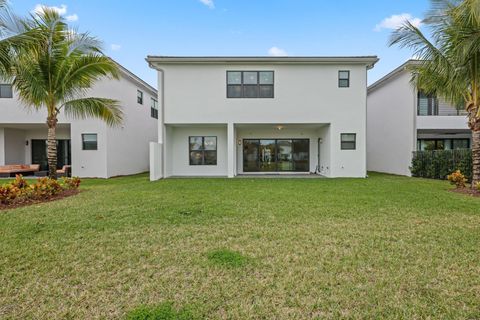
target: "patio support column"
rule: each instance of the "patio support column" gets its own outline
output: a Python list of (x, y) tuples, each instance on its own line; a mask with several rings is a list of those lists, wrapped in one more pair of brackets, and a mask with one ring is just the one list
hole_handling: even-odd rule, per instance
[(227, 159), (227, 174), (229, 178), (233, 178), (235, 175), (236, 170), (235, 163), (235, 128), (234, 123), (228, 123), (227, 126), (227, 154), (228, 152)]

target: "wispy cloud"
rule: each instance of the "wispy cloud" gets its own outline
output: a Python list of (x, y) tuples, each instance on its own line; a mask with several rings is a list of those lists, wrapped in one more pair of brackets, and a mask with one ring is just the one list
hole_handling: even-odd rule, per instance
[(211, 9), (214, 9), (215, 7), (213, 0), (199, 0), (200, 2)]
[(65, 17), (66, 20), (70, 22), (77, 21), (79, 18), (77, 14), (73, 14), (65, 16), (67, 14), (67, 7), (64, 3), (59, 6), (48, 6), (41, 4), (37, 4), (32, 11), (33, 12), (38, 14), (43, 12), (44, 8), (47, 8), (56, 12), (60, 15)]
[(117, 51), (121, 49), (121, 45), (117, 44), (111, 44), (110, 48), (112, 49), (110, 50)]
[(409, 13), (401, 13), (403, 14), (393, 15), (384, 19), (378, 24), (375, 26), (374, 31), (378, 32), (384, 29), (396, 29), (400, 27), (404, 22), (408, 21), (414, 25), (414, 26), (418, 27), (421, 25), (421, 21), (422, 21), (420, 18), (414, 17)]
[(73, 15), (69, 15), (65, 16), (66, 20), (71, 22), (79, 20), (78, 19), (78, 15), (76, 14), (71, 14)]
[(272, 47), (268, 50), (268, 54), (271, 56), (286, 56), (289, 54), (283, 49), (279, 48), (275, 46), (273, 47)]

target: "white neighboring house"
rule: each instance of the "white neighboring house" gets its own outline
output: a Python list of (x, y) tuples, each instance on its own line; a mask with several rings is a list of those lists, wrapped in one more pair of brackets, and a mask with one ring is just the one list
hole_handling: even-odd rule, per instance
[[(69, 119), (60, 113), (57, 129), (57, 135), (58, 167), (71, 164), (73, 176), (109, 178), (113, 176), (134, 174), (149, 171), (149, 142), (157, 140), (157, 120), (158, 114), (157, 91), (145, 82), (123, 67), (119, 65), (120, 71), (120, 80), (105, 79), (98, 82), (89, 92), (87, 96), (110, 98), (120, 101), (124, 115), (124, 122), (118, 127), (109, 127), (102, 120), (90, 119), (83, 120), (75, 119)], [(35, 111), (25, 108), (18, 99), (17, 93), (7, 84), (0, 84), (0, 165), (17, 164), (41, 164), (41, 170), (47, 170), (46, 145), (47, 130), (45, 110)]]
[(368, 170), (409, 176), (413, 152), (419, 150), (434, 150), (470, 148), (471, 142), (471, 133), (468, 127), (466, 113), (433, 96), (428, 96), (418, 91), (410, 81), (412, 76), (407, 67), (412, 64), (419, 63), (415, 60), (409, 60), (373, 84), (368, 89), (367, 128), (367, 166)]
[(376, 56), (354, 57), (177, 57), (149, 56), (147, 60), (150, 66), (158, 71), (160, 105), (158, 143), (151, 143), (150, 174), (151, 180), (174, 176), (223, 176), (232, 177), (243, 174), (318, 173), (327, 177), (366, 177), (366, 118), (367, 72), (378, 60)]

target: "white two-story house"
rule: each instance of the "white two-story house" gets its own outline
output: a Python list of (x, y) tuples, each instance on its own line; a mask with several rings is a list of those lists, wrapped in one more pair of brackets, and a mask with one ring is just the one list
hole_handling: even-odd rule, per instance
[[(94, 119), (74, 119), (66, 118), (61, 112), (57, 128), (57, 162), (59, 169), (64, 165), (71, 165), (71, 172), (73, 176), (106, 178), (114, 176), (134, 174), (149, 171), (149, 142), (157, 140), (157, 114), (157, 93), (155, 89), (119, 64), (120, 80), (108, 79), (99, 80), (89, 92), (88, 96), (109, 98), (119, 100), (124, 114), (124, 120), (120, 127), (109, 127), (102, 121)], [(47, 139), (46, 110), (35, 111), (23, 105), (10, 84), (0, 83), (0, 166), (7, 165), (20, 165), (39, 164), (41, 172), (47, 170), (46, 137)]]
[(410, 169), (413, 152), (419, 150), (442, 150), (471, 148), (471, 133), (467, 124), (466, 112), (449, 104), (435, 96), (427, 95), (420, 91), (411, 83), (412, 75), (408, 69), (409, 65), (419, 62), (415, 60), (409, 60), (370, 86), (368, 90), (367, 125), (367, 164), (368, 170), (410, 176)]
[(150, 66), (158, 71), (159, 95), (159, 122), (158, 143), (151, 143), (150, 173), (152, 180), (174, 176), (222, 176), (231, 177), (246, 174), (317, 173), (327, 177), (366, 177), (366, 122), (367, 72), (378, 60), (376, 56), (354, 57), (175, 57), (149, 56), (147, 60)]

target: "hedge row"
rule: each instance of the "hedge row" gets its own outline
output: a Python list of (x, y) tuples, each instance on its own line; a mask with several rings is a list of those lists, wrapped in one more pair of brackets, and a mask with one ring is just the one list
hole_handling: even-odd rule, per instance
[(472, 178), (472, 153), (470, 149), (460, 149), (456, 150), (447, 150), (425, 151), (417, 151), (413, 153), (412, 165), (410, 169), (413, 176), (418, 177), (438, 179), (446, 179), (448, 175), (457, 170), (461, 171), (470, 182)]

